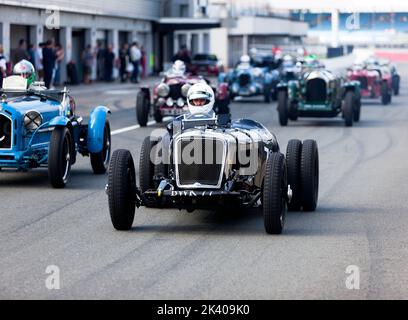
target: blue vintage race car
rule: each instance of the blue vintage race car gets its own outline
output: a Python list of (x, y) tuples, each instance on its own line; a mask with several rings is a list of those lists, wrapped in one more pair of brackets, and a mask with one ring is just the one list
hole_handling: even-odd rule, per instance
[(219, 79), (219, 83), (228, 83), (230, 98), (233, 99), (238, 96), (244, 97), (263, 96), (266, 103), (268, 103), (276, 96), (274, 91), (276, 86), (279, 81), (279, 73), (276, 69), (271, 71), (269, 67), (257, 67), (252, 65), (249, 60), (241, 59), (241, 63), (237, 65), (237, 67), (229, 72), (220, 74)]
[(88, 125), (82, 124), (83, 119), (75, 113), (75, 100), (69, 95), (67, 90), (60, 91), (47, 89), (38, 85), (33, 85), (27, 90), (26, 80), (17, 76), (13, 76), (6, 79), (0, 92), (1, 96), (0, 107), (0, 170), (10, 168), (20, 171), (26, 171), (33, 168), (48, 167), (48, 172), (51, 185), (55, 188), (62, 188), (66, 185), (72, 165), (76, 162), (77, 153), (86, 156), (90, 156), (92, 168), (95, 174), (102, 174), (106, 172), (110, 157), (111, 143), (110, 125), (107, 116), (110, 110), (103, 106), (96, 107), (91, 113)]

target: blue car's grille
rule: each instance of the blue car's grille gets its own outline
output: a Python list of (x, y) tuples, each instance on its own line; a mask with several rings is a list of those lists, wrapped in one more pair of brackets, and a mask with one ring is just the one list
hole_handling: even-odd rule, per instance
[(239, 82), (240, 86), (244, 87), (248, 85), (249, 85), (249, 84), (251, 80), (251, 76), (248, 74), (241, 74), (239, 77)]
[(9, 149), (11, 148), (12, 140), (12, 122), (9, 118), (2, 114), (0, 114), (0, 149)]

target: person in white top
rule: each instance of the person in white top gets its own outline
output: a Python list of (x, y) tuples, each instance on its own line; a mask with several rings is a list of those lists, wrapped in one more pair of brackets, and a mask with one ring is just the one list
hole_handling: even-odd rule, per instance
[(131, 77), (131, 81), (134, 83), (138, 83), (139, 79), (139, 66), (140, 60), (142, 55), (137, 42), (134, 42), (131, 47), (130, 50), (130, 62), (132, 63), (133, 67), (133, 69)]

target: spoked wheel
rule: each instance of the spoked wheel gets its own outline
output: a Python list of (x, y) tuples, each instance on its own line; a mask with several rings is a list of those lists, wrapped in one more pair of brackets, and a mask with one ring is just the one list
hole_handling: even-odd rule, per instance
[(113, 153), (109, 168), (108, 183), (108, 189), (107, 189), (111, 221), (115, 229), (124, 231), (126, 230), (130, 230), (133, 224), (135, 212), (136, 182), (134, 163), (131, 154), (128, 150), (118, 150)]
[(71, 167), (72, 143), (70, 131), (65, 127), (56, 127), (52, 132), (50, 144), (49, 149), (49, 160), (48, 169), (49, 177), (51, 185), (55, 188), (64, 188), (68, 180), (70, 173)]
[(263, 213), (265, 230), (269, 234), (281, 234), (283, 230), (285, 219), (287, 195), (287, 182), (285, 158), (281, 153), (271, 153), (267, 161), (264, 182), (262, 202), (263, 206)]
[(104, 133), (104, 139), (103, 146), (102, 150), (98, 153), (91, 153), (90, 155), (91, 163), (93, 170), (95, 174), (105, 174), (108, 168), (111, 151), (111, 135), (110, 126), (108, 121), (105, 122)]

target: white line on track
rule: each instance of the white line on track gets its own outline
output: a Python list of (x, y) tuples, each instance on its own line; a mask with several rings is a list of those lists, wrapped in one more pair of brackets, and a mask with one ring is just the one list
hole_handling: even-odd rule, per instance
[[(132, 126), (126, 127), (116, 130), (112, 131), (111, 134), (112, 136), (127, 132), (139, 129), (142, 126), (138, 125), (134, 125)], [(169, 121), (174, 118), (170, 117), (164, 117), (163, 120), (163, 122)], [(156, 124), (156, 121), (151, 121), (147, 123), (147, 126), (150, 126)]]

